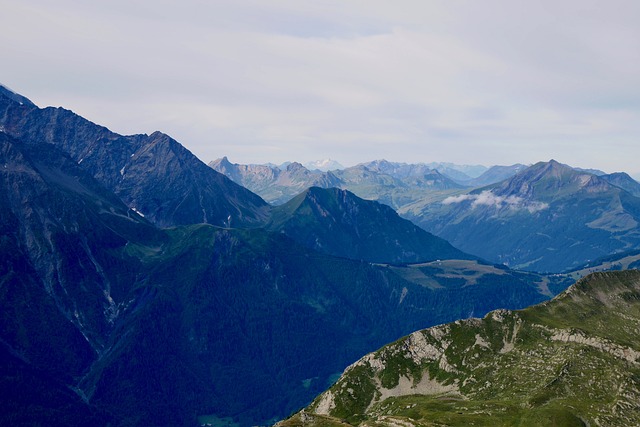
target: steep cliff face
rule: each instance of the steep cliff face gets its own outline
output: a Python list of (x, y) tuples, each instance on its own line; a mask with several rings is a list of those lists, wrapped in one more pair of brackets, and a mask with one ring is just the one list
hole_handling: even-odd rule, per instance
[(485, 318), (459, 321), (416, 332), (364, 357), (346, 369), (337, 383), (315, 400), (313, 404), (281, 425), (340, 425), (343, 419), (354, 425), (472, 425), (597, 425), (618, 426), (637, 425), (640, 421), (640, 353), (638, 324), (640, 320), (640, 272), (634, 271), (595, 274), (580, 281), (551, 301), (520, 311), (499, 310), (489, 313)]
[(6, 133), (26, 141), (51, 143), (69, 155), (80, 167), (121, 198), (129, 207), (134, 208), (145, 215), (147, 219), (162, 227), (200, 223), (208, 223), (222, 226), (231, 222), (237, 226), (255, 227), (264, 223), (269, 213), (269, 206), (258, 196), (208, 167), (175, 140), (159, 132), (148, 135), (121, 136), (83, 118), (68, 110), (50, 107), (41, 109), (32, 104), (20, 103), (0, 91), (0, 127)]

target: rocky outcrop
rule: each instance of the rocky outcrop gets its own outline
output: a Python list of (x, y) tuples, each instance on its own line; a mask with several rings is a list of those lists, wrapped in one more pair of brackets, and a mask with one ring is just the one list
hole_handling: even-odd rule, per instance
[(343, 183), (331, 172), (324, 172), (317, 170), (309, 170), (299, 163), (295, 162), (290, 163), (283, 169), (274, 166), (262, 165), (244, 165), (232, 163), (226, 157), (210, 162), (209, 166), (219, 172), (224, 174), (239, 184), (258, 194), (273, 205), (280, 205), (288, 201), (308, 188), (314, 186), (323, 188), (340, 187)]

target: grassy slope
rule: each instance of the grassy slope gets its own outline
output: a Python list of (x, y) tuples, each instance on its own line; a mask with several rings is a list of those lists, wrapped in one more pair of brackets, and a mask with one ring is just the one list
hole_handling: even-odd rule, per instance
[[(594, 274), (582, 280), (552, 301), (517, 312), (502, 310), (488, 314), (484, 319), (461, 321), (417, 332), (383, 348), (355, 363), (329, 391), (331, 399), (322, 394), (306, 411), (286, 420), (283, 425), (339, 425), (344, 419), (352, 424), (373, 425), (487, 425), (559, 426), (590, 425), (624, 426), (640, 424), (640, 366), (637, 361), (640, 354), (640, 271), (626, 271)], [(439, 390), (415, 395), (418, 389), (407, 389), (403, 395), (377, 401), (375, 397), (385, 389), (392, 389), (407, 378), (413, 386), (425, 378), (451, 388), (446, 394)]]

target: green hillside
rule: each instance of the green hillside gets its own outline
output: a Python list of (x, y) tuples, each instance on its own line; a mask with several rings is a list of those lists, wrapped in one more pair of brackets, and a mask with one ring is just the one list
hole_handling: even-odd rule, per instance
[(309, 407), (283, 422), (280, 426), (318, 425), (419, 426), (628, 426), (640, 423), (640, 271), (596, 273), (581, 280), (551, 301), (519, 311), (497, 310), (480, 319), (468, 319), (416, 332), (364, 357), (349, 367), (335, 385), (315, 400)]

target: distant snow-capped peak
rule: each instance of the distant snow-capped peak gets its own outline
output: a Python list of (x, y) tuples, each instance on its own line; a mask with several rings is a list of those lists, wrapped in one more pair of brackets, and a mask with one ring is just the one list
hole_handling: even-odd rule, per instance
[(311, 170), (318, 170), (326, 172), (327, 171), (339, 169), (345, 169), (342, 165), (336, 161), (331, 159), (322, 159), (324, 160), (319, 160), (307, 162), (303, 166)]

